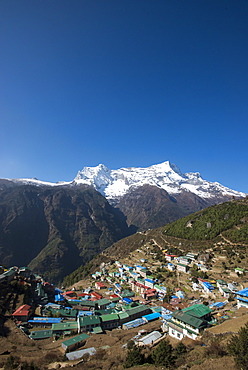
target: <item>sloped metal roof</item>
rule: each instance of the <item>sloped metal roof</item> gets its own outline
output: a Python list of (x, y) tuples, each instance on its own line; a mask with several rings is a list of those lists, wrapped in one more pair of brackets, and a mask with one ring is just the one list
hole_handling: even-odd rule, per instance
[(198, 318), (200, 318), (210, 313), (211, 313), (211, 309), (207, 306), (203, 304), (196, 304), (191, 306), (190, 306), (183, 309), (182, 311)]
[(68, 347), (72, 345), (80, 342), (89, 338), (89, 335), (88, 335), (84, 333), (83, 333), (79, 335), (78, 335), (63, 342), (61, 343), (62, 347)]

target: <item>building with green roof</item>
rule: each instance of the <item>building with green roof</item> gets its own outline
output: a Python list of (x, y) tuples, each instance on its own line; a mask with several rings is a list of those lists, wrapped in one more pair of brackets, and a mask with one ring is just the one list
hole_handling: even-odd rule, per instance
[(96, 302), (98, 301), (81, 300), (81, 302), (77, 304), (84, 307), (87, 307), (93, 309), (97, 308)]
[(190, 306), (181, 310), (176, 311), (172, 313), (172, 318), (168, 322), (168, 331), (169, 335), (181, 341), (184, 337), (188, 337), (194, 340), (202, 333), (205, 328), (210, 326), (211, 314), (212, 311), (209, 307), (202, 304), (195, 304), (197, 305)]
[(0, 283), (10, 283), (14, 278), (16, 274), (16, 271), (12, 268), (10, 268), (10, 269), (4, 272), (0, 275)]
[(78, 310), (70, 308), (61, 308), (57, 309), (50, 306), (51, 307), (47, 307), (47, 305), (43, 311), (43, 316), (44, 314), (47, 316), (51, 315), (54, 317), (63, 317), (70, 318), (76, 320), (77, 314), (78, 314)]
[(127, 312), (120, 312), (119, 314), (118, 312), (120, 325), (122, 325), (127, 322), (130, 321), (130, 318)]
[(49, 338), (53, 336), (53, 330), (35, 330), (30, 332), (29, 338), (34, 339), (36, 340)]
[(111, 301), (105, 298), (101, 298), (103, 299), (100, 299), (96, 301), (95, 301), (98, 307), (98, 309), (103, 310), (101, 309), (106, 309), (106, 308), (111, 302)]
[(102, 334), (103, 332), (102, 328), (99, 326), (95, 327), (92, 329), (93, 334)]
[(103, 330), (107, 330), (106, 329), (110, 330), (114, 328), (118, 327), (120, 322), (119, 315), (113, 313), (111, 314), (100, 316), (101, 320), (101, 326)]
[(101, 326), (101, 320), (100, 316), (92, 315), (90, 316), (84, 316), (78, 317), (78, 319), (77, 321), (80, 332), (88, 332), (93, 331), (93, 328), (100, 326)]
[(182, 311), (187, 313), (191, 315), (192, 316), (206, 320), (210, 319), (212, 310), (207, 306), (203, 304), (194, 304), (194, 305), (184, 308)]
[(181, 263), (178, 263), (176, 266), (177, 270), (181, 272), (187, 273), (189, 269), (189, 266), (185, 264)]
[(131, 321), (137, 318), (139, 318), (152, 312), (150, 308), (145, 305), (140, 305), (126, 310), (126, 312), (129, 316), (129, 321)]
[(123, 298), (127, 298), (134, 297), (135, 295), (135, 293), (129, 290), (124, 290), (120, 293), (120, 297)]
[(97, 315), (101, 316), (102, 315), (106, 315), (110, 314), (115, 313), (115, 311), (112, 307), (111, 309), (97, 310), (94, 311), (94, 314)]
[(68, 352), (77, 348), (81, 347), (89, 337), (89, 336), (84, 333), (78, 335), (63, 342), (62, 343), (61, 345), (63, 349), (67, 352)]
[(53, 330), (54, 334), (58, 334), (60, 335), (64, 333), (64, 332), (71, 333), (75, 333), (79, 332), (78, 322), (76, 321), (70, 321), (72, 322), (68, 322), (58, 323), (52, 324), (52, 332)]

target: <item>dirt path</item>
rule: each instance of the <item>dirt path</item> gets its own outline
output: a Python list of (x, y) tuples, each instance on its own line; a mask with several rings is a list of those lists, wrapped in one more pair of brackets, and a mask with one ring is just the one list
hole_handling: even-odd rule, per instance
[(243, 243), (244, 242), (240, 243), (241, 242), (237, 243), (234, 243), (232, 242), (224, 236), (222, 234), (222, 233), (218, 235), (227, 243), (234, 246), (240, 246), (241, 243), (242, 245), (243, 246), (248, 247), (248, 245)]

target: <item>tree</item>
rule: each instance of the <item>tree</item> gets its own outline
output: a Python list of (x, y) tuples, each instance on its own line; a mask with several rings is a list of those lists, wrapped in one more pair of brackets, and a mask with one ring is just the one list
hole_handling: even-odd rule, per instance
[(166, 293), (163, 299), (164, 304), (165, 303), (169, 303), (172, 295), (173, 294), (173, 290), (169, 287), (167, 285), (166, 289)]
[(10, 355), (7, 359), (4, 364), (4, 370), (11, 370), (16, 369), (19, 365), (19, 358), (18, 358), (14, 356)]
[(156, 365), (154, 366), (160, 366), (173, 367), (173, 366), (175, 363), (175, 357), (173, 354), (173, 348), (172, 346), (167, 339), (162, 341), (161, 341), (158, 345), (153, 351), (151, 356), (154, 364)]
[(126, 360), (124, 364), (124, 367), (127, 368), (137, 365), (142, 365), (144, 362), (144, 355), (143, 355), (141, 347), (134, 345), (130, 350), (129, 348), (127, 355)]
[(174, 349), (174, 353), (177, 359), (178, 358), (182, 356), (187, 353), (187, 349), (185, 345), (180, 341), (176, 346)]
[(236, 364), (238, 368), (244, 370), (248, 370), (248, 353), (247, 349), (248, 345), (248, 323), (246, 323), (246, 325), (239, 330), (237, 335), (233, 335), (230, 340), (227, 346), (227, 349), (230, 355), (234, 356), (234, 359)]
[(135, 345), (135, 342), (133, 340), (129, 340), (127, 343), (127, 348), (128, 350), (132, 349)]

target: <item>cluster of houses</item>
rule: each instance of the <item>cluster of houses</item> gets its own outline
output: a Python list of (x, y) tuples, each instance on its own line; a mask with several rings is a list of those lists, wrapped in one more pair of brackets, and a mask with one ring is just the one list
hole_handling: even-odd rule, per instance
[(203, 253), (199, 255), (195, 253), (188, 253), (184, 256), (179, 256), (171, 254), (166, 253), (166, 249), (164, 252), (165, 259), (168, 263), (167, 268), (172, 271), (177, 271), (185, 273), (188, 273), (193, 264), (195, 264), (199, 270), (203, 271), (207, 271), (208, 269), (206, 263), (209, 261), (210, 257), (209, 253)]
[(134, 267), (124, 264), (122, 264), (117, 261), (115, 263), (116, 267), (116, 271), (109, 272), (105, 267), (100, 272), (98, 271), (91, 277), (96, 280), (99, 279), (102, 281), (96, 281), (95, 285), (97, 289), (102, 289), (106, 288), (103, 282), (106, 281), (111, 284), (114, 284), (114, 289), (118, 292), (122, 290), (121, 284), (127, 283), (131, 289), (134, 293), (139, 295), (143, 300), (148, 301), (159, 298), (162, 300), (166, 294), (166, 287), (158, 284), (156, 279), (152, 275), (148, 268), (144, 266), (139, 265), (135, 265)]
[[(171, 298), (170, 304), (163, 304), (156, 306), (150, 304), (150, 295), (155, 297), (166, 294), (166, 288), (158, 285), (153, 280), (143, 276), (144, 280), (142, 283), (137, 280), (131, 280), (130, 283), (131, 290), (126, 290), (121, 288), (121, 284), (115, 282), (112, 288), (107, 288), (102, 281), (95, 281), (95, 289), (89, 288), (81, 292), (77, 292), (74, 290), (64, 292), (48, 283), (38, 279), (35, 291), (39, 305), (34, 312), (34, 308), (26, 304), (18, 308), (12, 315), (21, 330), (32, 339), (36, 340), (48, 338), (64, 338), (64, 340), (61, 345), (64, 350), (70, 353), (78, 347), (82, 346), (90, 335), (98, 334), (116, 328), (120, 328), (126, 330), (140, 326), (155, 320), (161, 319), (161, 328), (166, 332), (173, 336), (175, 332), (175, 320), (177, 320), (178, 330), (181, 334), (181, 327), (187, 323), (183, 321), (190, 313), (185, 314), (178, 325), (179, 320), (176, 316), (179, 308), (186, 309), (188, 305), (180, 303), (183, 298), (183, 292), (179, 290)], [(199, 334), (203, 328), (211, 323), (204, 318), (200, 317), (197, 322), (197, 328), (192, 323), (190, 330), (184, 330), (184, 336), (195, 330), (195, 336)], [(139, 339), (139, 346), (142, 343), (155, 343), (162, 335), (155, 332)], [(137, 266), (135, 274), (145, 269), (140, 266)], [(105, 288), (105, 297), (98, 291)], [(120, 265), (117, 261), (116, 265), (126, 271), (124, 266), (120, 267)], [(199, 326), (199, 320), (202, 320), (202, 325)], [(29, 271), (26, 269), (26, 277)], [(69, 335), (69, 340), (65, 337)], [(146, 301), (142, 300), (144, 296)], [(173, 326), (174, 329), (169, 329)]]
[[(162, 286), (162, 290), (157, 286), (156, 281), (153, 277), (151, 272), (147, 267), (139, 265), (131, 266), (124, 264), (122, 264), (117, 261), (115, 263), (118, 270), (110, 272), (105, 268), (92, 274), (93, 279), (99, 279), (99, 278), (103, 281), (113, 282), (113, 278), (118, 279), (123, 283), (129, 283), (133, 280), (138, 282), (149, 288), (154, 289), (154, 288), (158, 291), (160, 290), (161, 295), (163, 296), (164, 289)], [(184, 256), (179, 256), (167, 253), (167, 250), (163, 250), (164, 257), (167, 264), (162, 266), (171, 271), (176, 271), (186, 273), (190, 273), (190, 270), (194, 264), (199, 270), (204, 271), (208, 270), (206, 263), (209, 261), (210, 257), (209, 253), (204, 253), (199, 255), (195, 253), (188, 253)], [(140, 259), (140, 262), (148, 262), (144, 259)]]
[(199, 290), (207, 294), (209, 294), (214, 293), (218, 291), (219, 292), (221, 296), (227, 299), (231, 297), (232, 295), (236, 295), (238, 291), (237, 285), (234, 283), (228, 283), (225, 281), (221, 279), (217, 279), (216, 281), (212, 281), (210, 282), (204, 279), (198, 278), (197, 281), (192, 283), (192, 287), (193, 291), (195, 291)]
[[(65, 292), (44, 281), (40, 276), (34, 274), (26, 267), (21, 268), (13, 267), (2, 272), (0, 276), (0, 284), (5, 284), (16, 278), (36, 284), (34, 298), (32, 306), (25, 304), (18, 308), (12, 315), (20, 329), (30, 338), (36, 340), (48, 338), (65, 338), (61, 345), (68, 355), (77, 348), (83, 346), (90, 335), (99, 334), (117, 328), (126, 330), (140, 326), (155, 320), (160, 320), (161, 332), (181, 340), (184, 336), (195, 339), (202, 333), (204, 329), (214, 324), (213, 310), (223, 306), (226, 302), (215, 302), (211, 307), (198, 302), (185, 303), (185, 293), (179, 289), (175, 290), (168, 303), (163, 302), (167, 292), (166, 287), (157, 283), (148, 268), (140, 265), (130, 266), (116, 261), (114, 271), (109, 272), (105, 266), (99, 271), (92, 275), (94, 286), (84, 290), (78, 291), (73, 290)], [(230, 294), (236, 295), (237, 307), (248, 307), (248, 288), (238, 291), (235, 284), (226, 283), (224, 280), (208, 281), (199, 278), (192, 283), (192, 290), (200, 290), (208, 294), (218, 290), (224, 298), (228, 298)], [(189, 253), (185, 256), (181, 257), (165, 254), (169, 266), (177, 257), (177, 263), (172, 263), (180, 271), (181, 266), (191, 266), (197, 256)], [(150, 335), (140, 338), (138, 343), (156, 343), (163, 335), (155, 332)], [(90, 354), (95, 353), (95, 348), (89, 348)]]
[[(61, 345), (66, 352), (70, 352), (78, 347), (82, 346), (90, 335), (98, 334), (116, 328), (128, 329), (135, 326), (143, 325), (158, 318), (162, 315), (151, 307), (133, 301), (130, 297), (130, 292), (122, 292), (118, 295), (114, 293), (107, 298), (99, 298), (99, 293), (89, 289), (88, 292), (80, 293), (76, 293), (75, 291), (63, 292), (55, 288), (54, 291), (54, 302), (49, 302), (43, 305), (39, 305), (39, 316), (30, 305), (25, 304), (18, 308), (12, 315), (21, 330), (32, 339), (36, 340), (48, 338), (65, 338)], [(66, 340), (66, 336), (73, 336)], [(57, 298), (61, 303), (55, 302)], [(140, 321), (139, 325), (136, 322)]]
[[(163, 300), (166, 295), (166, 287), (157, 283), (157, 280), (152, 275), (148, 268), (140, 265), (130, 266), (124, 264), (120, 264), (117, 260), (115, 263), (116, 267), (115, 271), (110, 272), (105, 268), (93, 274), (92, 278), (96, 280), (95, 285), (96, 289), (105, 289), (106, 287), (104, 281), (114, 284), (116, 290), (120, 292), (122, 284), (127, 283), (133, 292), (137, 295), (141, 296), (146, 302), (155, 299)], [(192, 291), (200, 291), (209, 294), (219, 292), (222, 297), (227, 299), (233, 295), (236, 295), (238, 288), (234, 283), (228, 283), (221, 279), (215, 281), (199, 278), (195, 278), (192, 282)], [(173, 264), (173, 268), (177, 269), (178, 271), (190, 273), (190, 269), (195, 263), (197, 255), (189, 252), (187, 255), (178, 257), (174, 255), (165, 254), (165, 257), (169, 262), (176, 258), (177, 260), (177, 264)], [(172, 263), (168, 262), (167, 268), (171, 270)], [(181, 294), (180, 298), (184, 298), (183, 291), (177, 294)], [(200, 258), (201, 263), (205, 261), (205, 258)], [(199, 269), (199, 265), (203, 266), (200, 262), (196, 265)]]

